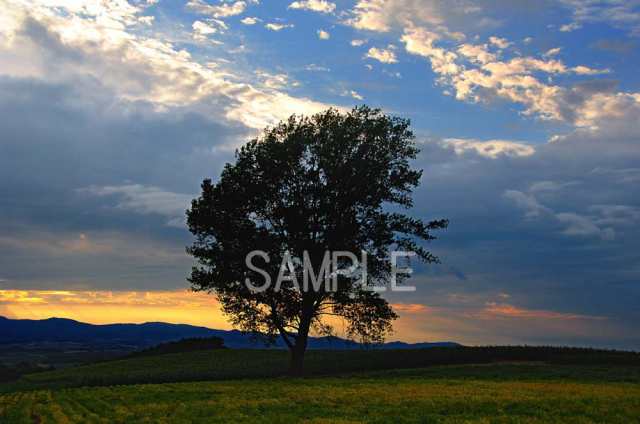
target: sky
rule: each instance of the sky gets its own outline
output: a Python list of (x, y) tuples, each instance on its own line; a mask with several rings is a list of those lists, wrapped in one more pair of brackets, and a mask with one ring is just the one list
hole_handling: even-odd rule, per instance
[(421, 152), (414, 165), (425, 170), (411, 214), (424, 219), (448, 218), (451, 226), (427, 247), (442, 259), (440, 266), (419, 266), (412, 280), (418, 291), (388, 296), (400, 315), (393, 338), (410, 341), (452, 340), (470, 344), (555, 344), (640, 349), (640, 109), (640, 1), (606, 0), (513, 1), (355, 0), (0, 0), (0, 315), (16, 318), (66, 317), (94, 323), (164, 321), (230, 328), (211, 295), (190, 293), (186, 279), (192, 264), (184, 249), (191, 241), (183, 216), (204, 177), (216, 179), (225, 163), (233, 160), (234, 150), (265, 128), (292, 114), (311, 114), (332, 107), (346, 110), (363, 103), (411, 120)]

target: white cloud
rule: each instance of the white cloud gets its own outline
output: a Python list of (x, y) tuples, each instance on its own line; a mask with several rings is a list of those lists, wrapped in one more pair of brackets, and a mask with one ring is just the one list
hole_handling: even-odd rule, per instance
[(194, 21), (192, 25), (193, 31), (193, 35), (194, 39), (199, 40), (206, 40), (209, 35), (217, 33), (218, 31), (217, 29), (203, 22), (199, 21)]
[(376, 60), (383, 63), (390, 64), (397, 63), (398, 61), (395, 53), (391, 47), (385, 49), (381, 49), (373, 47), (369, 49), (365, 57)]
[(458, 47), (457, 52), (461, 55), (467, 58), (473, 62), (476, 62), (482, 64), (493, 62), (496, 60), (496, 55), (488, 51), (488, 44), (481, 45), (463, 44)]
[(268, 72), (261, 70), (257, 70), (255, 73), (260, 79), (264, 87), (271, 89), (281, 89), (290, 86), (296, 85), (296, 83), (290, 81), (288, 75), (282, 73), (276, 74), (272, 74)]
[(365, 44), (366, 42), (366, 40), (359, 39), (355, 39), (350, 42), (351, 46), (355, 47), (359, 47)]
[(353, 90), (345, 90), (342, 94), (342, 96), (347, 97), (351, 97), (357, 100), (364, 100), (364, 97), (357, 92)]
[(575, 120), (575, 124), (580, 127), (584, 127), (593, 129), (618, 123), (627, 123), (631, 125), (637, 125), (637, 116), (640, 116), (640, 93), (596, 93), (589, 96), (576, 107)]
[(576, 22), (572, 22), (572, 23), (562, 25), (559, 30), (562, 32), (571, 32), (576, 30), (582, 28), (582, 25)]
[[(154, 38), (138, 36), (134, 32), (138, 16), (144, 10), (125, 3), (115, 2), (101, 3), (96, 9), (80, 2), (66, 3), (50, 7), (48, 2), (34, 1), (22, 6), (0, 10), (4, 24), (0, 29), (7, 35), (0, 38), (0, 56), (12, 58), (4, 62), (0, 74), (18, 77), (28, 77), (49, 81), (64, 81), (89, 76), (115, 92), (117, 100), (149, 102), (160, 111), (175, 107), (189, 108), (206, 116), (216, 116), (257, 129), (284, 119), (293, 113), (314, 113), (331, 106), (306, 98), (296, 98), (277, 90), (253, 86), (251, 77), (240, 75), (220, 61), (215, 68), (207, 66), (207, 61), (201, 63), (188, 52), (165, 40), (162, 33), (154, 33)], [(194, 36), (204, 36), (211, 33), (215, 20), (211, 19), (194, 25)], [(44, 63), (40, 58), (53, 54), (55, 58)]]
[(302, 0), (293, 2), (287, 7), (290, 9), (300, 9), (313, 11), (321, 13), (330, 13), (334, 12), (336, 8), (336, 4), (332, 2), (325, 0)]
[[(347, 22), (349, 24), (358, 29), (370, 30), (372, 31), (385, 32), (390, 30), (390, 24), (388, 17), (384, 12), (385, 4), (385, 0), (359, 0), (356, 4), (353, 11), (354, 17)], [(388, 11), (392, 14), (394, 11)]]
[(318, 38), (322, 40), (326, 40), (330, 39), (330, 35), (327, 31), (323, 30), (318, 30), (317, 32)]
[(518, 56), (501, 61), (496, 54), (490, 51), (488, 45), (460, 44), (455, 52), (444, 47), (440, 47), (437, 43), (445, 44), (441, 35), (422, 28), (407, 28), (401, 38), (407, 52), (424, 57), (430, 61), (432, 70), (438, 75), (438, 82), (442, 85), (452, 87), (458, 100), (477, 102), (490, 101), (494, 98), (501, 98), (524, 106), (523, 114), (536, 116), (543, 119), (574, 122), (580, 119), (580, 105), (574, 104), (573, 95), (568, 89), (540, 80), (536, 73), (557, 74), (593, 75), (608, 72), (608, 70), (598, 70), (581, 65), (574, 67), (567, 67), (562, 61), (553, 59), (539, 59), (534, 57)]
[(295, 25), (291, 24), (271, 23), (267, 23), (264, 27), (272, 31), (280, 31), (287, 28), (293, 28), (294, 26)]
[(314, 64), (310, 64), (305, 67), (306, 72), (307, 71), (316, 72), (330, 72), (331, 70), (330, 68)]
[(579, 75), (594, 75), (610, 73), (610, 69), (594, 69), (581, 65), (576, 66), (570, 69), (575, 73)]
[(259, 18), (255, 17), (246, 17), (241, 20), (241, 22), (242, 24), (247, 25), (254, 25), (261, 21)]
[(512, 43), (507, 40), (507, 39), (494, 36), (490, 36), (492, 37), (489, 37), (489, 42), (500, 49), (505, 49), (511, 45)]
[(434, 46), (434, 44), (440, 37), (439, 35), (422, 28), (412, 28), (406, 30), (401, 39), (405, 46), (406, 51), (411, 54), (422, 56), (430, 60), (432, 69), (437, 73), (443, 75), (454, 75), (459, 73), (461, 69), (456, 63), (458, 56), (453, 52)]
[(138, 22), (142, 23), (146, 25), (151, 26), (153, 23), (155, 19), (155, 17), (153, 16), (142, 16), (138, 18)]
[(246, 1), (224, 2), (218, 5), (211, 5), (202, 0), (189, 0), (187, 4), (187, 8), (204, 15), (210, 15), (216, 18), (221, 18), (235, 16), (244, 12), (247, 6)]
[(508, 156), (515, 157), (530, 156), (535, 153), (535, 148), (525, 143), (505, 140), (484, 140), (467, 139), (447, 138), (443, 140), (444, 144), (452, 147), (457, 154), (462, 154), (469, 151), (472, 151), (482, 156), (495, 159), (501, 156)]
[(553, 48), (549, 50), (542, 55), (545, 57), (549, 57), (557, 55), (561, 52), (561, 48), (559, 47), (555, 48)]
[(358, 0), (344, 23), (358, 29), (379, 32), (388, 32), (394, 29), (416, 27), (423, 26), (461, 41), (465, 36), (459, 32), (450, 31), (448, 27), (450, 22), (456, 22), (458, 28), (470, 29), (478, 29), (492, 26), (496, 23), (490, 18), (477, 16), (482, 9), (471, 0), (457, 0), (453, 6), (449, 1), (437, 0)]

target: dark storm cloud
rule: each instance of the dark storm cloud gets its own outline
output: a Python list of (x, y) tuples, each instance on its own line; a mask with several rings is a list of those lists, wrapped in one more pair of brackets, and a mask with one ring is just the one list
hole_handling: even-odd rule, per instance
[[(180, 205), (169, 207), (167, 198), (183, 201), (183, 210), (187, 208), (190, 195), (197, 192), (202, 178), (217, 175), (232, 152), (219, 148), (241, 138), (247, 130), (219, 123), (196, 113), (176, 109), (157, 113), (150, 105), (143, 103), (114, 102), (112, 93), (93, 80), (80, 80), (73, 84), (50, 84), (24, 79), (5, 78), (0, 78), (0, 127), (2, 131), (0, 147), (0, 266), (7, 287), (61, 289), (67, 287), (140, 289), (185, 287), (184, 276), (190, 262), (184, 253), (184, 246), (189, 240), (185, 230), (169, 225)], [(122, 199), (118, 194), (98, 196), (89, 188), (110, 187), (141, 187), (146, 213), (121, 207)], [(86, 246), (76, 245), (81, 235)], [(92, 93), (89, 99), (82, 93)]]
[[(627, 120), (605, 124), (599, 131), (577, 131), (560, 141), (537, 146), (536, 152), (530, 156), (514, 157), (503, 155), (491, 160), (472, 151), (458, 155), (438, 141), (425, 143), (420, 163), (425, 169), (423, 187), (418, 191), (416, 209), (430, 218), (448, 217), (452, 224), (431, 247), (443, 259), (443, 265), (424, 272), (424, 279), (413, 299), (428, 304), (442, 302), (446, 304), (451, 293), (485, 295), (483, 302), (501, 292), (509, 293), (511, 301), (526, 307), (592, 315), (604, 315), (623, 324), (639, 319), (637, 305), (640, 300), (640, 255), (639, 250), (640, 190), (634, 177), (640, 161), (640, 153), (632, 125)], [(456, 268), (465, 272), (466, 280), (460, 280), (453, 275)], [(445, 271), (444, 276), (436, 270)]]

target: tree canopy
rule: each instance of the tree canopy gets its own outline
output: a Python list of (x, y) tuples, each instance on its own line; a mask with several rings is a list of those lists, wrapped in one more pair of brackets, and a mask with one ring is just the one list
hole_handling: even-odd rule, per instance
[[(425, 263), (437, 262), (437, 258), (418, 243), (434, 239), (432, 232), (447, 227), (447, 220), (422, 221), (401, 212), (412, 207), (412, 192), (420, 183), (422, 171), (413, 169), (410, 163), (419, 152), (408, 120), (385, 115), (380, 110), (362, 106), (345, 113), (333, 109), (308, 117), (295, 115), (275, 126), (267, 128), (260, 136), (244, 145), (236, 152), (235, 163), (228, 163), (216, 183), (207, 179), (202, 184), (202, 192), (187, 212), (189, 230), (196, 236), (193, 244), (186, 250), (198, 260), (189, 277), (193, 290), (214, 292), (233, 324), (246, 331), (264, 334), (272, 340), (281, 337), (292, 352), (292, 370), (300, 372), (310, 330), (329, 335), (336, 319), (343, 321), (348, 335), (367, 343), (381, 342), (390, 331), (397, 316), (390, 304), (378, 292), (370, 289), (388, 283), (393, 273), (391, 250), (411, 251)], [(305, 259), (318, 274), (328, 252), (351, 252), (359, 258), (366, 251), (366, 259), (354, 269), (349, 258), (339, 257), (336, 268), (345, 272), (331, 274), (336, 286), (302, 284)], [(290, 278), (261, 290), (256, 290), (267, 274), (274, 281), (285, 272)], [(250, 265), (246, 257), (256, 250), (265, 254), (254, 256)], [(361, 283), (366, 269), (366, 284)]]

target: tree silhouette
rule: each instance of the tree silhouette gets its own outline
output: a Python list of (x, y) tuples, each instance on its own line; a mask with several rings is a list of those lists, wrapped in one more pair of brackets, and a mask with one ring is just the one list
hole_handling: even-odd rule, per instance
[[(207, 179), (202, 184), (202, 192), (187, 212), (189, 229), (196, 238), (187, 251), (199, 261), (189, 277), (193, 290), (213, 292), (233, 324), (245, 331), (265, 334), (273, 342), (279, 335), (291, 352), (291, 372), (301, 373), (310, 330), (330, 335), (335, 316), (342, 321), (349, 337), (358, 337), (365, 343), (383, 342), (397, 316), (390, 305), (373, 287), (388, 283), (392, 275), (391, 249), (415, 252), (417, 257), (426, 263), (437, 262), (437, 258), (418, 244), (418, 240), (433, 240), (432, 230), (446, 228), (447, 220), (424, 222), (397, 212), (412, 207), (412, 191), (418, 185), (423, 171), (412, 169), (410, 162), (418, 153), (408, 120), (385, 115), (380, 110), (362, 106), (345, 113), (332, 109), (310, 117), (292, 116), (245, 145), (236, 152), (235, 163), (226, 165), (217, 184)], [(305, 259), (319, 275), (327, 252), (346, 251), (361, 257), (361, 252), (366, 252), (367, 258), (355, 268), (349, 258), (339, 257), (333, 273), (322, 274), (329, 280), (334, 277), (335, 286), (302, 284)], [(265, 275), (274, 280), (286, 274), (289, 278), (259, 291)], [(268, 257), (254, 256), (249, 267), (246, 256), (253, 251), (263, 251)], [(361, 283), (366, 264), (366, 286)]]

